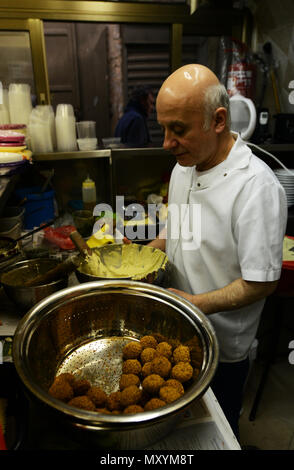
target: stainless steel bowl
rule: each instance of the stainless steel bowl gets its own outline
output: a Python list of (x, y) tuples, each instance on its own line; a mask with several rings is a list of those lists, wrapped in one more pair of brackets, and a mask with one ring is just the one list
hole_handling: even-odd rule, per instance
[(68, 276), (47, 284), (33, 287), (23, 287), (22, 282), (47, 271), (58, 265), (60, 261), (53, 259), (47, 258), (38, 258), (34, 259), (19, 261), (10, 265), (2, 270), (0, 274), (0, 280), (6, 294), (9, 298), (19, 309), (22, 315), (44, 298), (59, 290), (67, 287), (68, 283)]
[[(27, 313), (20, 322), (15, 333), (13, 345), (13, 358), (18, 375), (35, 401), (46, 406), (54, 417), (55, 426), (64, 423), (77, 439), (96, 448), (121, 449), (143, 449), (164, 437), (175, 427), (182, 415), (183, 410), (187, 408), (207, 390), (215, 372), (218, 362), (218, 345), (214, 330), (206, 316), (186, 300), (160, 287), (140, 282), (130, 281), (98, 281), (67, 288), (48, 297)], [(184, 395), (176, 401), (157, 410), (128, 415), (111, 415), (78, 409), (53, 398), (47, 391), (56, 374), (63, 372), (81, 373), (81, 377), (87, 378), (95, 385), (106, 384), (108, 393), (117, 389), (122, 364), (121, 353), (123, 345), (132, 338), (137, 340), (144, 335), (157, 333), (171, 340), (186, 343), (200, 342), (202, 350), (202, 362), (199, 376), (191, 381)]]

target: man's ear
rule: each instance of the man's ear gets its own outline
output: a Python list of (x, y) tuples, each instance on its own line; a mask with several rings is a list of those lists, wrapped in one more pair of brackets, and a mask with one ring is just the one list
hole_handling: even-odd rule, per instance
[(226, 126), (227, 115), (227, 111), (224, 107), (220, 107), (216, 109), (214, 115), (214, 121), (215, 129), (217, 133), (221, 133), (224, 129)]

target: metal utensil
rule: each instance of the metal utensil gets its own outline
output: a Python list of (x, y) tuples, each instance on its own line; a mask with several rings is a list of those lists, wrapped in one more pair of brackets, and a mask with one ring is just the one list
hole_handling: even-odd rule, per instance
[(34, 229), (33, 230), (28, 232), (20, 237), (14, 240), (17, 242), (26, 238), (44, 229), (45, 228), (50, 226), (55, 222), (56, 218), (52, 220), (43, 224), (39, 227)]
[(70, 235), (71, 240), (79, 251), (82, 257), (85, 258), (92, 255), (92, 250), (88, 245), (81, 235), (77, 230), (74, 230)]
[(59, 264), (55, 267), (51, 269), (44, 274), (40, 274), (37, 276), (24, 282), (22, 287), (29, 287), (38, 286), (50, 283), (59, 279), (63, 278), (71, 273), (76, 270), (79, 265), (81, 261), (81, 257), (79, 255), (75, 255), (68, 258), (63, 262)]

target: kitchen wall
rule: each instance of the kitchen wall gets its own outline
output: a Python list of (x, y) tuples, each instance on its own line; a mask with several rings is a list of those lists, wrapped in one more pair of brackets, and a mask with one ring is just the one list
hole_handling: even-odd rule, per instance
[[(290, 113), (294, 113), (294, 95), (290, 102), (290, 90), (294, 91), (294, 4), (293, 0), (266, 0), (260, 1), (256, 0), (250, 3), (250, 8), (254, 15), (256, 28), (253, 40), (253, 46), (257, 52), (262, 52), (262, 47), (266, 42), (270, 42), (272, 46), (272, 51), (275, 74), (277, 79), (281, 108), (281, 112)], [(269, 108), (273, 115), (277, 110), (275, 103), (272, 86), (269, 79), (266, 91), (264, 105)]]

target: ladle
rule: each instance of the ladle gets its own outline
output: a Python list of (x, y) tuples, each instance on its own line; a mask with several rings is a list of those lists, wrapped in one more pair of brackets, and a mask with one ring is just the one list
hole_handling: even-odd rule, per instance
[(52, 282), (57, 279), (64, 277), (77, 269), (80, 265), (81, 261), (92, 254), (92, 250), (88, 246), (86, 242), (79, 233), (79, 232), (75, 230), (69, 235), (75, 245), (79, 249), (79, 254), (71, 256), (61, 263), (52, 269), (48, 271), (44, 274), (41, 274), (32, 279), (29, 280), (24, 283), (24, 286), (27, 287), (46, 284)]

